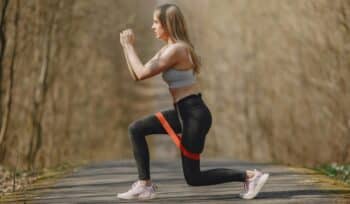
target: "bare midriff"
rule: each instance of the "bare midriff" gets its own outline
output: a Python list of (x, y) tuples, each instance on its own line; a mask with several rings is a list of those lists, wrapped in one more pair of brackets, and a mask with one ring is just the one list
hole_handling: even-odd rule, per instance
[(173, 99), (173, 103), (176, 103), (183, 98), (192, 94), (195, 94), (200, 93), (200, 88), (197, 82), (193, 84), (188, 86), (176, 88), (169, 88), (170, 94), (171, 94)]

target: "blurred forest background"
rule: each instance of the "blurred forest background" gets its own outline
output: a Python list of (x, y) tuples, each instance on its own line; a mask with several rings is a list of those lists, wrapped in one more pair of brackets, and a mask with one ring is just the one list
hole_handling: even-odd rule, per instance
[[(0, 102), (0, 164), (18, 168), (49, 167), (63, 162), (86, 160), (96, 161), (133, 158), (127, 130), (129, 124), (140, 117), (173, 106), (166, 86), (159, 76), (140, 82), (134, 82), (129, 75), (119, 42), (120, 29), (133, 28), (136, 35), (136, 46), (143, 63), (151, 58), (163, 43), (155, 39), (151, 30), (153, 8), (165, 2), (176, 3), (182, 10), (186, 18), (190, 36), (202, 60), (202, 73), (198, 76), (204, 99), (213, 113), (213, 125), (208, 134), (203, 158), (222, 158), (312, 166), (329, 162), (350, 162), (350, 0), (302, 0), (296, 1), (264, 0), (190, 0), (167, 1), (156, 0), (1, 0), (0, 5), (1, 12), (0, 47)], [(177, 159), (178, 151), (166, 135), (148, 137), (152, 159)]]

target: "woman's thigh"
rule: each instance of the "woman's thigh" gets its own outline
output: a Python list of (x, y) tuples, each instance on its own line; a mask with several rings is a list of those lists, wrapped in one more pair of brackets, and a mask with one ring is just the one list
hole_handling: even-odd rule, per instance
[(212, 119), (211, 114), (209, 110), (206, 106), (198, 106), (194, 107), (188, 111), (182, 111), (181, 116), (183, 124), (182, 139), (182, 143), (187, 150), (193, 153), (201, 153), (203, 152), (206, 136), (210, 128), (212, 123)]
[[(146, 116), (145, 116), (135, 121), (130, 124), (129, 129), (137, 131), (139, 133), (144, 136), (152, 134), (166, 134), (166, 130), (165, 130), (160, 122), (155, 115), (156, 114), (151, 114)], [(175, 109), (165, 109), (167, 110), (160, 111), (164, 116), (170, 125), (176, 133), (180, 133), (182, 130), (180, 122), (177, 114)]]

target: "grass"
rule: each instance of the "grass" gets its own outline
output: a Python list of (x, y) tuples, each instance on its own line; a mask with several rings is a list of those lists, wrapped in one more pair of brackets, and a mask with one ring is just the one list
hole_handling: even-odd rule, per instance
[(324, 174), (334, 179), (339, 180), (347, 184), (348, 185), (350, 185), (350, 164), (342, 164), (333, 163), (329, 164), (325, 164), (315, 168), (315, 170)]
[[(30, 198), (36, 196), (36, 189), (49, 186), (55, 183), (57, 179), (61, 178), (62, 176), (66, 175), (87, 162), (83, 161), (78, 163), (63, 163), (57, 166), (50, 168), (37, 169), (33, 171), (16, 170), (15, 174), (16, 176), (16, 191), (12, 191), (12, 190), (5, 192), (0, 193), (0, 203), (5, 202), (17, 202), (22, 201), (24, 202), (30, 200)], [(13, 176), (5, 180), (9, 184), (2, 186), (12, 189), (11, 187), (13, 184)], [(14, 175), (13, 171), (10, 175)]]

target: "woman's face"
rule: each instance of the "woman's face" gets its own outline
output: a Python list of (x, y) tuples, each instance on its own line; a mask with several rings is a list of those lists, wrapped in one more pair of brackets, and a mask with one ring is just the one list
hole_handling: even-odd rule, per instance
[(158, 18), (158, 13), (156, 12), (154, 12), (153, 16), (153, 20), (152, 29), (154, 33), (156, 38), (166, 41), (168, 40), (168, 36), (167, 32), (163, 28)]

